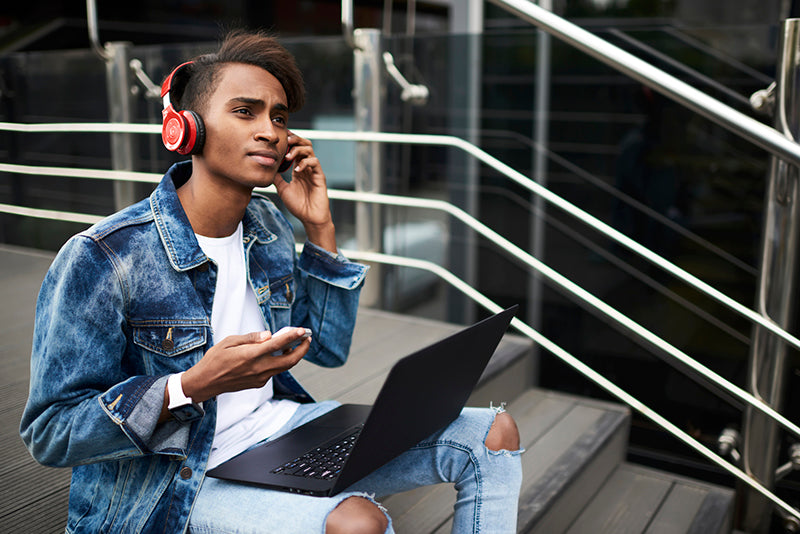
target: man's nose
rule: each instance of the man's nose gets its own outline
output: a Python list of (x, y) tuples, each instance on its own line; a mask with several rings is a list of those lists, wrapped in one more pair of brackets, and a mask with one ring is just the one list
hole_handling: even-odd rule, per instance
[(265, 141), (271, 144), (274, 144), (278, 142), (279, 138), (277, 130), (271, 118), (266, 120), (258, 122), (257, 127), (254, 134), (254, 138), (259, 141)]

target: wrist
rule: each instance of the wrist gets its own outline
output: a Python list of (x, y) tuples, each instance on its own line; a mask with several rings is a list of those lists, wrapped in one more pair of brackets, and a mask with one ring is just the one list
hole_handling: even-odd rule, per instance
[(321, 248), (325, 249), (335, 254), (338, 252), (335, 235), (335, 226), (332, 220), (325, 223), (319, 224), (313, 224), (305, 223), (304, 227), (308, 240)]
[(186, 395), (183, 389), (182, 382), (183, 372), (168, 376), (167, 386), (168, 400), (169, 398), (168, 409), (169, 413), (177, 420), (183, 422), (189, 422), (198, 419), (204, 415), (204, 411), (201, 405), (194, 401), (191, 397)]
[(183, 372), (181, 381), (183, 389), (186, 395), (190, 397), (196, 402), (201, 403), (223, 392), (214, 388), (214, 379), (209, 377), (206, 373), (197, 366), (194, 366)]

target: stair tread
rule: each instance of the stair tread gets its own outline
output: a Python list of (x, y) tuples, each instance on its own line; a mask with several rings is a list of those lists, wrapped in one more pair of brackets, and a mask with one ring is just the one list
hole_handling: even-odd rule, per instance
[[(627, 437), (628, 410), (620, 406), (533, 388), (526, 391), (507, 407), (514, 416), (520, 429), (522, 443), (526, 450), (522, 457), (524, 477), (520, 511), (520, 526), (527, 526), (547, 511), (548, 505), (558, 498), (565, 485), (569, 485), (575, 472), (580, 470), (583, 464), (590, 461), (607, 436), (621, 431), (623, 438)], [(388, 509), (398, 532), (431, 532), (430, 525), (446, 526), (451, 517), (455, 493), (450, 485), (441, 485), (428, 488), (423, 488), (387, 498), (384, 503)], [(621, 439), (621, 444), (614, 457), (617, 462), (624, 452), (625, 439)]]
[(614, 472), (598, 492), (596, 497), (586, 506), (565, 534), (635, 533), (640, 534), (685, 534), (691, 532), (703, 532), (709, 534), (725, 530), (733, 497), (732, 490), (629, 463), (623, 463)]

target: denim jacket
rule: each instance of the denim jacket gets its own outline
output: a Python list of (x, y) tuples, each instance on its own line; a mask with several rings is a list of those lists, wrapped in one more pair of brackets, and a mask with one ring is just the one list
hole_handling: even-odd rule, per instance
[[(69, 240), (56, 257), (43, 282), (37, 304), (31, 366), (30, 393), (19, 431), (32, 456), (43, 465), (73, 468), (67, 532), (184, 532), (203, 477), (215, 429), (215, 399), (204, 402), (205, 417), (186, 425), (172, 420), (158, 424), (167, 376), (195, 365), (212, 344), (211, 315), (217, 268), (201, 251), (175, 190), (190, 177), (191, 163), (173, 165), (149, 198), (121, 211)], [(272, 331), (287, 325), (310, 327), (315, 334), (306, 359), (323, 366), (341, 366), (347, 358), (365, 267), (307, 243), (298, 258), (290, 225), (277, 208), (265, 198), (254, 194), (243, 220), (243, 237), (248, 277), (268, 328)], [(273, 378), (275, 396), (311, 403), (310, 395), (286, 372)]]

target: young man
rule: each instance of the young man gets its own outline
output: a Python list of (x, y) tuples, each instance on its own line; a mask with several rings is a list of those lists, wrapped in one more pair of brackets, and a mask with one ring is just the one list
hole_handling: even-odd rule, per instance
[[(191, 155), (191, 161), (172, 166), (150, 198), (115, 214), (71, 239), (58, 254), (42, 285), (37, 306), (28, 403), (21, 424), (21, 434), (32, 455), (44, 465), (73, 467), (67, 530), (71, 532), (391, 532), (391, 521), (373, 498), (425, 484), (453, 481), (459, 493), (454, 530), (460, 531), (513, 532), (520, 480), (518, 432), (509, 415), (489, 410), (468, 410), (454, 423), (334, 498), (318, 498), (266, 490), (205, 477), (206, 470), (266, 439), (272, 439), (336, 406), (332, 402), (315, 403), (288, 371), (303, 357), (322, 366), (342, 366), (348, 354), (365, 267), (348, 261), (337, 252), (324, 175), (310, 142), (288, 131), (288, 115), (303, 104), (303, 81), (291, 55), (273, 39), (259, 33), (230, 33), (217, 52), (179, 67), (165, 82), (164, 142), (172, 150)], [(270, 201), (251, 190), (273, 184), (286, 208), (303, 223), (308, 239), (298, 258), (290, 225)], [(284, 158), (293, 166), (291, 181), (284, 180), (277, 171)], [(271, 334), (286, 326), (299, 327), (274, 338)], [(306, 327), (314, 334), (301, 341)]]

